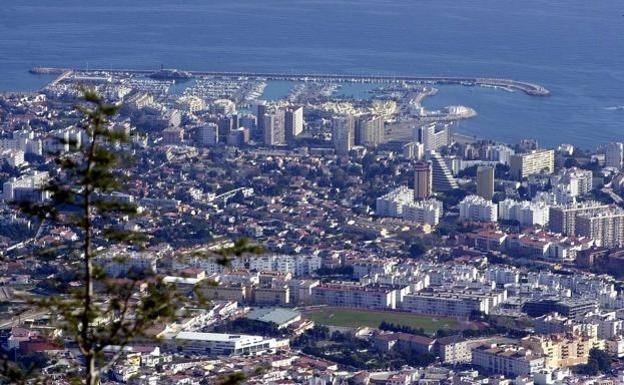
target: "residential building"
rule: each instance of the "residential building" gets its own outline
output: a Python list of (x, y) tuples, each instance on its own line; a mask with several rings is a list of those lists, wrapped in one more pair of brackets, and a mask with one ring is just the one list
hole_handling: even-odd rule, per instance
[(513, 378), (525, 375), (531, 375), (541, 371), (544, 367), (545, 360), (543, 356), (537, 353), (522, 347), (507, 345), (500, 346), (492, 345), (483, 345), (472, 350), (472, 364), (483, 368), (486, 372), (494, 374), (501, 374)]
[(478, 167), (477, 172), (477, 195), (487, 200), (491, 201), (493, 197), (494, 193), (494, 167), (482, 166), (484, 167)]
[(618, 208), (595, 213), (582, 214), (576, 217), (576, 235), (589, 237), (596, 242), (598, 246), (610, 248), (619, 248), (624, 247), (624, 210)]
[(403, 206), (403, 213), (402, 218), (408, 221), (420, 224), (434, 226), (438, 225), (443, 212), (443, 206), (442, 202), (434, 199), (429, 199), (415, 202), (409, 202)]
[(568, 192), (571, 197), (578, 197), (590, 193), (593, 188), (593, 174), (591, 170), (585, 170), (574, 167), (573, 168), (563, 169), (556, 175), (550, 178), (552, 186)]
[(592, 201), (574, 204), (550, 207), (549, 212), (549, 231), (567, 235), (576, 235), (576, 217), (582, 215), (591, 215), (608, 210), (610, 206), (594, 201)]
[(588, 363), (589, 354), (590, 350), (594, 348), (604, 349), (604, 341), (598, 339), (594, 336), (579, 335), (571, 333), (563, 334), (539, 335), (533, 335), (525, 338), (521, 341), (521, 345), (545, 357), (544, 367), (553, 369), (574, 366)]
[(353, 283), (325, 283), (312, 288), (312, 298), (314, 303), (335, 306), (351, 307), (373, 309), (395, 309), (397, 302), (397, 290), (392, 288), (381, 286), (370, 286)]
[(471, 362), (472, 358), (472, 345), (475, 343), (466, 339), (459, 335), (453, 335), (435, 339), (434, 350), (435, 352), (442, 362), (446, 364), (466, 364)]
[(432, 151), (436, 151), (443, 147), (448, 146), (452, 141), (452, 134), (450, 125), (442, 125), (433, 123), (423, 126), (418, 129), (418, 141), (423, 144), (425, 152)]
[(183, 331), (179, 333), (165, 334), (163, 338), (163, 346), (169, 350), (176, 352), (183, 352), (189, 354), (198, 354), (214, 356), (249, 355), (259, 354), (267, 352), (276, 348), (277, 342), (275, 339), (249, 335), (237, 335), (214, 333), (190, 332)]
[(498, 203), (498, 216), (499, 220), (517, 221), (523, 226), (533, 226), (537, 225), (541, 226), (545, 226), (549, 223), (550, 207), (542, 202), (519, 201), (515, 201), (511, 199), (506, 199)]
[(292, 107), (285, 110), (285, 140), (287, 144), (293, 144), (295, 138), (303, 132), (304, 126), (304, 122), (303, 107)]
[(142, 273), (153, 274), (157, 272), (157, 262), (158, 258), (150, 252), (123, 251), (123, 252), (110, 251), (104, 254), (98, 255), (94, 261), (96, 265), (100, 266), (104, 271), (108, 277), (124, 277), (135, 274)]
[(414, 191), (414, 200), (421, 200), (426, 199), (430, 197), (432, 193), (432, 167), (430, 162), (419, 161), (415, 164), (414, 169), (415, 174)]
[(213, 123), (207, 123), (197, 128), (197, 140), (200, 146), (213, 146), (219, 143), (219, 128), (217, 124)]
[(605, 146), (605, 167), (612, 167), (618, 169), (622, 169), (624, 162), (624, 144), (620, 142), (616, 142), (614, 143), (610, 143)]
[(233, 130), (227, 135), (226, 141), (227, 145), (232, 146), (240, 146), (244, 145), (248, 143), (250, 139), (250, 130), (245, 127), (240, 127)]
[(441, 202), (434, 199), (427, 199), (414, 201), (414, 191), (404, 186), (402, 186), (381, 197), (377, 198), (376, 203), (376, 215), (381, 216), (395, 217), (422, 224), (427, 224), (433, 226), (438, 224), (443, 212), (442, 208), (443, 206)]
[(376, 147), (384, 141), (384, 121), (382, 117), (374, 115), (365, 115), (358, 118), (355, 127), (355, 144), (367, 147), (374, 148)]
[(192, 113), (198, 112), (204, 110), (206, 106), (204, 100), (196, 96), (190, 95), (185, 95), (178, 98), (177, 103), (180, 110)]
[(285, 130), (285, 112), (282, 110), (274, 110), (273, 112), (265, 113), (263, 117), (263, 143), (268, 146), (282, 145), (286, 143)]
[(554, 161), (554, 150), (535, 150), (529, 153), (515, 154), (510, 157), (510, 172), (513, 177), (518, 179), (522, 179), (534, 174), (538, 174), (544, 172), (551, 175), (555, 170)]
[(284, 306), (289, 304), (290, 298), (290, 288), (286, 285), (274, 285), (270, 286), (260, 286), (254, 287), (253, 292), (253, 301), (256, 305), (267, 306)]
[(332, 120), (333, 132), (333, 143), (335, 150), (338, 155), (347, 155), (354, 145), (355, 137), (355, 125), (353, 116), (348, 115), (334, 116)]
[(34, 173), (20, 176), (19, 178), (12, 178), (3, 184), (3, 193), (2, 197), (5, 202), (41, 202), (48, 199), (50, 196), (50, 192), (45, 190), (45, 187), (48, 182), (49, 178), (48, 172), (35, 171)]
[(427, 154), (432, 166), (432, 186), (434, 192), (444, 192), (459, 188), (459, 187), (448, 165), (445, 160), (439, 153), (432, 152)]
[(402, 154), (405, 159), (419, 160), (423, 159), (425, 153), (423, 144), (417, 141), (413, 141), (405, 144), (402, 147)]
[(176, 126), (166, 128), (162, 132), (163, 142), (166, 144), (177, 145), (182, 143), (184, 139), (184, 129)]
[(488, 201), (481, 197), (476, 195), (469, 195), (462, 200), (459, 205), (460, 212), (459, 216), (461, 220), (470, 221), (475, 221), (496, 222), (498, 217), (498, 206), (490, 201)]
[(515, 154), (515, 151), (511, 148), (501, 144), (496, 145), (492, 145), (487, 147), (486, 154), (487, 159), (492, 161), (496, 161), (502, 164), (509, 165), (510, 163), (511, 156)]
[(467, 287), (462, 287), (442, 288), (432, 286), (418, 292), (404, 295), (401, 304), (402, 309), (408, 311), (421, 314), (456, 317), (468, 317), (475, 313), (479, 313), (490, 314), (490, 309), (499, 305), (506, 300), (507, 294), (505, 290), (476, 289)]

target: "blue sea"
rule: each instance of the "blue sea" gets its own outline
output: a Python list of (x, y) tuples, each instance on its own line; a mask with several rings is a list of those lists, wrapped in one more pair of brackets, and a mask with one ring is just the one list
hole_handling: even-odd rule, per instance
[(624, 140), (624, 87), (624, 3), (620, 0), (212, 0), (89, 0), (12, 0), (3, 2), (0, 12), (0, 84), (1, 91), (38, 89), (51, 78), (27, 74), (32, 66), (123, 68), (157, 68), (162, 66), (196, 70), (273, 71), (503, 77), (539, 83), (552, 90), (552, 96), (543, 98), (487, 88), (442, 87), (439, 94), (424, 101), (429, 108), (459, 103), (475, 108), (480, 115), (459, 125), (459, 132), (511, 143), (526, 137), (537, 138), (543, 146), (552, 146), (565, 142), (590, 149), (605, 141)]

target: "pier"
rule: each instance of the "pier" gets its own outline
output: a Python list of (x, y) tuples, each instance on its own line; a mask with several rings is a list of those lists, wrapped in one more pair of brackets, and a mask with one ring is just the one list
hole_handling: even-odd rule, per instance
[[(233, 72), (211, 71), (184, 71), (198, 77), (234, 77), (255, 79), (302, 81), (322, 81), (345, 82), (378, 83), (407, 82), (436, 85), (434, 84), (442, 84), (472, 86), (484, 86), (524, 92), (532, 96), (550, 96), (550, 91), (544, 87), (537, 84), (509, 79), (472, 77), (430, 77), (399, 75), (375, 75), (353, 74), (317, 74), (266, 72)], [(159, 71), (157, 70), (113, 69), (78, 69), (43, 67), (37, 67), (29, 71), (35, 74), (54, 74), (61, 75), (69, 72), (100, 72), (123, 75), (148, 75)]]

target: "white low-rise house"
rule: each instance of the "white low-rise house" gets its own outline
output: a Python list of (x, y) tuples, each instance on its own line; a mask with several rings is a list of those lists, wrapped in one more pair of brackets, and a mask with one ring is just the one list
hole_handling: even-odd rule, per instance
[(496, 222), (498, 217), (498, 206), (492, 202), (476, 195), (468, 195), (459, 203), (460, 215), (460, 219), (463, 220), (473, 221)]

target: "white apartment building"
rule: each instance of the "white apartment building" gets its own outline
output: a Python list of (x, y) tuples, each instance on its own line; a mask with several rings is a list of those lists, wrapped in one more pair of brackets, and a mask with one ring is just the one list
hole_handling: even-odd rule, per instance
[(621, 169), (624, 164), (624, 144), (620, 142), (616, 142), (614, 143), (610, 143), (605, 146), (605, 166), (614, 168)]
[(430, 151), (435, 151), (443, 147), (448, 146), (451, 142), (451, 129), (449, 125), (438, 125), (434, 123), (419, 128), (417, 129), (416, 140), (423, 144), (425, 152)]
[(4, 150), (0, 146), (0, 164), (4, 162), (5, 163), (12, 167), (19, 167), (25, 163), (24, 154), (23, 150), (8, 149)]
[(575, 167), (561, 170), (558, 174), (550, 178), (551, 184), (564, 190), (567, 190), (572, 197), (578, 197), (589, 193), (593, 188), (593, 176), (592, 171), (580, 169)]
[(414, 191), (404, 186), (401, 186), (376, 200), (376, 214), (379, 216), (384, 216), (400, 218), (413, 222), (421, 224), (427, 224), (433, 226), (437, 225), (443, 213), (443, 207), (442, 202), (432, 199), (418, 201), (414, 201)]
[(511, 148), (501, 144), (497, 144), (499, 145), (494, 145), (488, 146), (486, 152), (488, 160), (495, 161), (502, 164), (509, 165), (511, 156), (515, 154), (515, 151)]
[(257, 271), (270, 271), (287, 273), (291, 273), (295, 276), (301, 276), (308, 275), (321, 268), (322, 262), (320, 257), (313, 255), (266, 255), (264, 256), (255, 256), (249, 259), (249, 269)]
[(492, 202), (488, 201), (481, 197), (476, 195), (468, 195), (459, 203), (460, 215), (460, 220), (475, 221), (496, 222), (498, 217), (498, 206)]
[(544, 368), (545, 361), (544, 357), (529, 350), (521, 347), (513, 346), (500, 346), (492, 345), (490, 346), (481, 346), (472, 350), (472, 364), (483, 368), (487, 373), (498, 374), (502, 374), (508, 377), (514, 378), (519, 376), (535, 374)]
[(185, 95), (178, 98), (177, 103), (179, 108), (184, 111), (192, 113), (198, 112), (204, 110), (206, 107), (204, 100), (199, 97), (192, 95)]
[(49, 198), (51, 194), (47, 191), (44, 191), (44, 188), (49, 179), (49, 173), (36, 171), (32, 174), (28, 175), (24, 175), (18, 178), (13, 178), (3, 184), (3, 198), (5, 202), (20, 201), (40, 202)]
[(419, 160), (423, 159), (425, 153), (423, 144), (417, 141), (407, 143), (402, 146), (402, 154), (404, 158), (408, 159)]
[(576, 225), (577, 235), (588, 237), (595, 241), (599, 246), (613, 248), (624, 247), (624, 210), (620, 209), (612, 209), (603, 212), (586, 214), (577, 216), (576, 221)]
[(127, 251), (121, 252), (111, 251), (104, 254), (97, 256), (94, 262), (102, 268), (108, 277), (123, 277), (135, 272), (140, 272), (157, 273), (157, 257), (153, 254), (149, 252), (143, 252)]
[(219, 143), (219, 129), (217, 124), (213, 123), (208, 123), (198, 127), (197, 130), (197, 140), (200, 146), (213, 146)]
[(489, 305), (488, 298), (442, 292), (421, 292), (417, 293), (405, 295), (401, 304), (401, 309), (407, 311), (419, 314), (437, 316), (460, 317), (468, 317), (475, 312), (489, 313)]
[(502, 220), (510, 220), (517, 221), (524, 226), (535, 226), (533, 225), (547, 226), (549, 219), (549, 206), (542, 202), (516, 201), (510, 199), (506, 199), (498, 203), (498, 218)]
[(367, 286), (356, 283), (327, 283), (312, 288), (312, 300), (317, 304), (323, 304), (333, 306), (351, 307), (373, 309), (395, 309), (397, 304), (397, 290), (388, 287), (376, 286)]
[(443, 202), (433, 199), (414, 202), (410, 202), (403, 206), (403, 219), (412, 222), (434, 226), (438, 224), (443, 211)]

